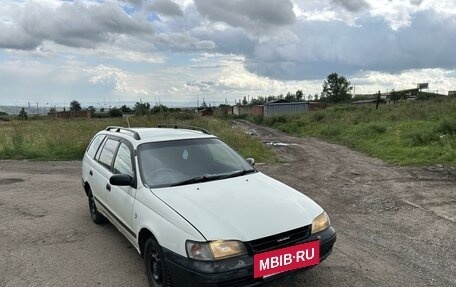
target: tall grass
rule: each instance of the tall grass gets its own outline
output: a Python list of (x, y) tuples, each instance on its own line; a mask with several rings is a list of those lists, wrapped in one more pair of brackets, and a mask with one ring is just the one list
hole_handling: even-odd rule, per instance
[[(85, 119), (65, 120), (47, 119), (41, 120), (0, 122), (0, 159), (25, 159), (48, 160), (77, 160), (81, 159), (88, 144), (93, 136), (99, 131), (111, 125), (122, 126), (128, 126), (127, 121), (121, 118), (113, 118), (111, 119)], [(189, 113), (177, 114), (166, 114), (147, 117), (135, 117), (129, 119), (130, 125), (134, 127), (153, 127), (160, 123), (186, 124), (202, 127), (219, 137), (246, 157), (253, 157), (259, 162), (270, 162), (275, 160), (275, 155), (261, 143), (243, 132), (233, 129), (229, 121), (212, 118), (203, 118)]]
[(325, 110), (306, 113), (300, 116), (269, 118), (259, 118), (251, 119), (258, 123), (274, 127), (291, 134), (301, 136), (319, 137), (333, 142), (340, 143), (395, 164), (408, 165), (418, 165), (443, 164), (456, 165), (456, 99), (437, 99), (429, 102), (411, 101), (388, 105), (381, 105), (377, 111), (374, 106), (365, 106), (343, 105), (333, 106)]

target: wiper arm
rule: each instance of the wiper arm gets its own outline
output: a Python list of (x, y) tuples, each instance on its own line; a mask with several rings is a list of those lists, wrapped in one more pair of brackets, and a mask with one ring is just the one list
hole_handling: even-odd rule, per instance
[(225, 174), (219, 175), (221, 174), (207, 174), (200, 176), (199, 176), (168, 185), (171, 187), (178, 186), (195, 183), (205, 182), (218, 179), (223, 179), (236, 177), (251, 173), (256, 172), (255, 168), (250, 170), (239, 170), (229, 174)]
[(252, 170), (242, 170), (236, 171), (232, 173), (222, 176), (221, 179), (231, 178), (244, 175), (251, 173), (257, 172), (256, 171), (255, 169), (250, 169)]
[(195, 183), (204, 182), (220, 178), (220, 176), (218, 175), (211, 175), (207, 174), (205, 175), (199, 176), (178, 182), (170, 185), (170, 187), (183, 185)]

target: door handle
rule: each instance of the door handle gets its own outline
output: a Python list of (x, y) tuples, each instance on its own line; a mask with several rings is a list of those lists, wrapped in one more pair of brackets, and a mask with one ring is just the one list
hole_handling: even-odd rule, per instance
[(109, 191), (111, 191), (111, 186), (108, 182), (106, 185), (106, 189)]
[(91, 169), (89, 172), (90, 176), (93, 176), (93, 171)]

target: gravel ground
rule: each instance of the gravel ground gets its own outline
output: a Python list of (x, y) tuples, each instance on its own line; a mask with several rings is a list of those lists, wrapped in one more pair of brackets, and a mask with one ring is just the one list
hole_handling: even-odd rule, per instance
[[(392, 166), (337, 145), (326, 143), (316, 139), (302, 139), (288, 136), (274, 130), (239, 121), (234, 126), (257, 137), (276, 151), (280, 159), (278, 164), (257, 164), (261, 171), (294, 187), (313, 198), (330, 214), (332, 222), (338, 233), (338, 240), (332, 255), (318, 267), (272, 283), (268, 287), (321, 286), (456, 286), (456, 187), (456, 173), (453, 169), (441, 166), (422, 168), (405, 168)], [(0, 286), (147, 286), (142, 259), (121, 234), (110, 224), (98, 226), (91, 222), (85, 197), (80, 182), (80, 162), (52, 162), (0, 161)]]

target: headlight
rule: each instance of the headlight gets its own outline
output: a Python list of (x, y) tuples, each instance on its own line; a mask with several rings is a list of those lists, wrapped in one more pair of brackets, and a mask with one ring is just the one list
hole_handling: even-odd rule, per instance
[(218, 260), (241, 255), (246, 254), (246, 250), (242, 242), (236, 241), (220, 241), (204, 242), (200, 242), (186, 241), (186, 248), (189, 259), (190, 258), (198, 260)]
[(317, 233), (324, 230), (330, 226), (330, 220), (326, 212), (324, 212), (318, 216), (313, 220), (312, 227), (312, 234)]

